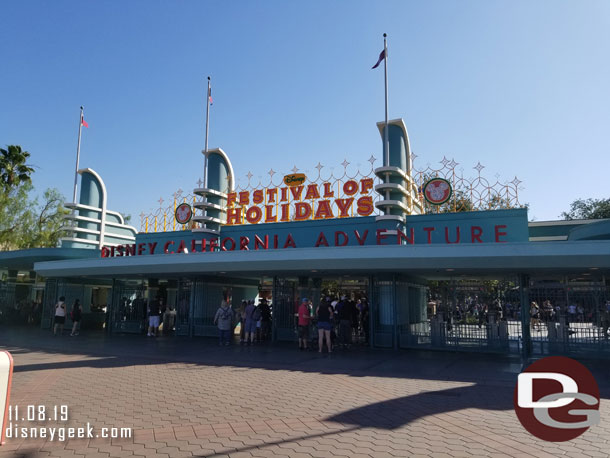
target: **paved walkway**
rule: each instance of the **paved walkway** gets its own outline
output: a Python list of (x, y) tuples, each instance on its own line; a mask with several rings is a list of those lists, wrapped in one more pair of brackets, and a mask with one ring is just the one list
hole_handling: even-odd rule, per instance
[(186, 456), (229, 457), (396, 457), (415, 456), (448, 457), (469, 456), (550, 457), (554, 456), (607, 457), (610, 451), (610, 371), (607, 363), (585, 363), (595, 374), (602, 392), (601, 423), (574, 441), (563, 443), (549, 443), (537, 440), (521, 427), (512, 408), (513, 389), (520, 366), (518, 361), (487, 355), (372, 350), (359, 348), (330, 355), (299, 351), (286, 345), (265, 345), (250, 347), (218, 347), (212, 339), (148, 338), (141, 336), (107, 336), (100, 334), (54, 338), (47, 330), (0, 328), (0, 348), (11, 350), (15, 361), (11, 404), (20, 406), (22, 416), (28, 405), (44, 405), (50, 414), (54, 406), (68, 405), (68, 421), (21, 422), (20, 426), (79, 427), (90, 423), (98, 435), (102, 427), (133, 428), (132, 438), (71, 439), (63, 442), (37, 439), (9, 439), (0, 449), (0, 456), (177, 457)]

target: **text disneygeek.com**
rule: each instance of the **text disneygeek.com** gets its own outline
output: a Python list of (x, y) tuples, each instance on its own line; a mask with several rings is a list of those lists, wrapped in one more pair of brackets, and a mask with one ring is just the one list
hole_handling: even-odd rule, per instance
[(120, 439), (132, 437), (132, 428), (122, 427), (106, 427), (96, 428), (88, 422), (83, 426), (79, 427), (69, 426), (44, 426), (40, 423), (53, 422), (68, 422), (68, 405), (55, 406), (29, 405), (24, 408), (17, 406), (9, 406), (8, 413), (9, 424), (5, 424), (5, 439), (46, 439), (50, 441), (58, 441), (62, 442), (68, 439), (82, 439), (103, 438)]

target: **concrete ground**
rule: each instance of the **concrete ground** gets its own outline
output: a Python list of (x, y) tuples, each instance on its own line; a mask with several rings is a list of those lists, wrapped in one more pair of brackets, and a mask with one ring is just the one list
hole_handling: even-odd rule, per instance
[[(216, 340), (126, 335), (106, 336), (100, 333), (56, 337), (41, 329), (1, 327), (0, 348), (12, 351), (15, 363), (10, 405), (20, 407), (19, 416), (27, 417), (27, 405), (45, 406), (46, 421), (36, 422), (21, 421), (19, 426), (80, 427), (90, 423), (99, 436), (102, 427), (132, 428), (133, 437), (54, 440), (10, 438), (0, 449), (0, 456), (177, 457), (186, 456), (229, 457), (398, 457), (415, 456), (448, 457), (469, 456), (550, 457), (559, 456), (610, 457), (610, 363), (583, 361), (595, 375), (602, 393), (601, 422), (573, 441), (558, 443), (543, 442), (530, 435), (519, 423), (513, 409), (513, 391), (521, 362), (495, 355), (409, 351), (374, 350), (358, 348), (321, 355), (282, 344), (271, 345), (218, 347)], [(53, 406), (68, 405), (68, 421), (53, 418)]]

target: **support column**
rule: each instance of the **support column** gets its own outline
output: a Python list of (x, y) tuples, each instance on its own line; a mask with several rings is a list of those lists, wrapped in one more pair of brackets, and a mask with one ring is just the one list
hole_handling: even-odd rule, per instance
[(530, 276), (525, 274), (519, 274), (519, 286), (521, 310), (522, 342), (521, 357), (522, 361), (522, 365), (524, 368), (527, 364), (532, 352), (530, 317), (530, 298), (529, 294), (530, 284)]

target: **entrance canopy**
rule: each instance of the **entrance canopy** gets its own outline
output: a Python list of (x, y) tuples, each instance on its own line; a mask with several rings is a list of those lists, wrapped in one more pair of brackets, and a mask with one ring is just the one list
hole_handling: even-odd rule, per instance
[(397, 272), (425, 276), (443, 276), (474, 272), (479, 274), (496, 271), (530, 273), (539, 272), (582, 272), (587, 274), (591, 270), (610, 271), (610, 244), (604, 241), (522, 242), (499, 244), (419, 245), (389, 245), (297, 248), (220, 252), (160, 254), (155, 255), (39, 262), (35, 263), (35, 270), (41, 275), (48, 277), (109, 277), (159, 275), (212, 274), (220, 273), (265, 275), (285, 273), (348, 273)]

